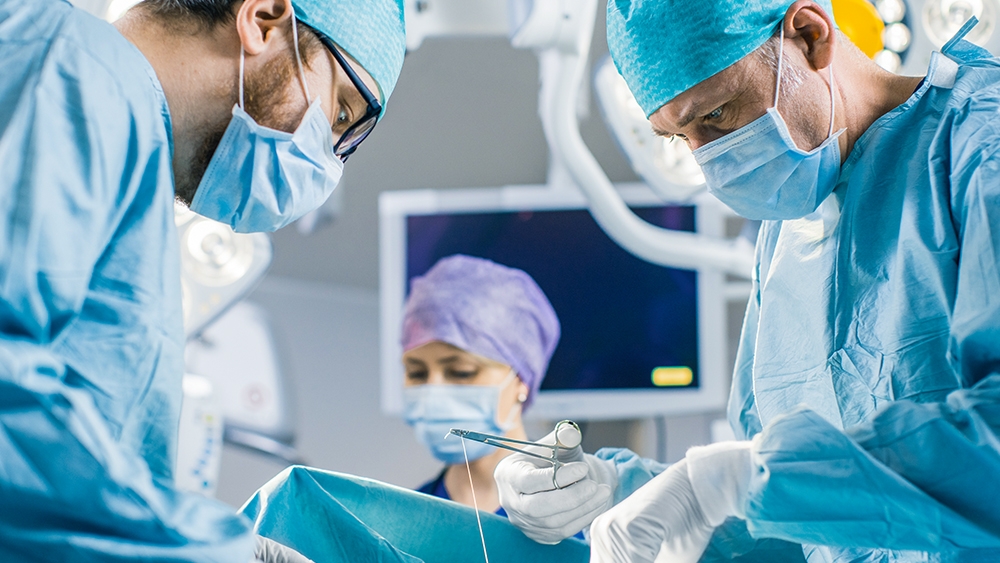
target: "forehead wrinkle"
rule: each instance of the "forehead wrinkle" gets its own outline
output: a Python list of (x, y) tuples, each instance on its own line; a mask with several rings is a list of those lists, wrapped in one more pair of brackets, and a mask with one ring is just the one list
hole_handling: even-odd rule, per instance
[(681, 117), (678, 123), (678, 128), (683, 128), (690, 124), (697, 116), (698, 112), (701, 108), (696, 104), (692, 104), (693, 106), (686, 111)]
[[(700, 109), (700, 103), (696, 100), (692, 100), (686, 104), (681, 111), (681, 115), (678, 119), (677, 126), (678, 129), (682, 129), (693, 121), (697, 116)], [(674, 135), (674, 133), (670, 133), (651, 124), (654, 134), (664, 137), (668, 137)]]

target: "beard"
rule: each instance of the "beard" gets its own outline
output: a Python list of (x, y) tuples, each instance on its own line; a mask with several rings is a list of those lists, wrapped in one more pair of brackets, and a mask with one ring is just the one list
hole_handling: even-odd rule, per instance
[[(295, 78), (297, 69), (293, 60), (279, 56), (268, 61), (257, 71), (246, 74), (244, 85), (244, 109), (259, 125), (287, 132), (294, 132), (301, 120), (300, 112), (290, 111), (286, 104), (294, 87), (300, 88)], [(197, 192), (198, 187), (232, 118), (207, 126), (200, 131), (201, 142), (193, 157), (189, 163), (184, 174), (178, 174), (175, 180), (175, 198), (186, 206), (190, 206)], [(238, 163), (226, 163), (234, 166)]]

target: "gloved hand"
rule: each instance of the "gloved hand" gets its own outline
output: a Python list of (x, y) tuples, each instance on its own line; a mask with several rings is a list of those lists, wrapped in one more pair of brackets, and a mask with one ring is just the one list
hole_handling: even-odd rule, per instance
[(715, 528), (731, 516), (745, 518), (745, 506), (752, 469), (750, 454), (750, 442), (724, 442), (690, 449), (684, 459), (650, 481), (612, 509), (594, 520), (590, 530), (591, 563), (612, 563), (668, 561), (675, 563), (696, 563), (704, 552)]
[(254, 554), (254, 560), (250, 563), (313, 563), (312, 561), (293, 549), (268, 538), (258, 535), (256, 538), (256, 546)]
[[(617, 486), (617, 476), (613, 463), (584, 453), (580, 445), (570, 450), (560, 452), (559, 459), (567, 463), (556, 471), (551, 463), (522, 454), (512, 454), (499, 463), (494, 474), (497, 483), (500, 503), (507, 513), (510, 521), (532, 539), (540, 543), (555, 544), (589, 526), (595, 517), (612, 506), (614, 491)], [(538, 441), (545, 444), (555, 444), (555, 431)], [(528, 447), (524, 448), (547, 456), (551, 450)]]

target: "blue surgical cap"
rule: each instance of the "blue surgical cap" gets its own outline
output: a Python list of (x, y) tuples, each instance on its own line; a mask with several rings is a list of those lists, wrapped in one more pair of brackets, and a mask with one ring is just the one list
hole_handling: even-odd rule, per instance
[(405, 50), (404, 8), (401, 0), (293, 0), (296, 18), (328, 37), (362, 66), (372, 77), (378, 85), (383, 109), (395, 86), (402, 67)]
[[(738, 61), (762, 45), (774, 34), (793, 0), (608, 0), (607, 33), (609, 51), (618, 69), (647, 117), (680, 94)], [(833, 12), (829, 0), (816, 0), (833, 18)]]
[(536, 283), (527, 273), (484, 259), (461, 255), (455, 255), (439, 260), (425, 275), (414, 279), (404, 312), (401, 343), (405, 352), (433, 341), (440, 341), (464, 350), (510, 366), (530, 391), (524, 407), (531, 405), (540, 386), (560, 336), (560, 324), (550, 303)]

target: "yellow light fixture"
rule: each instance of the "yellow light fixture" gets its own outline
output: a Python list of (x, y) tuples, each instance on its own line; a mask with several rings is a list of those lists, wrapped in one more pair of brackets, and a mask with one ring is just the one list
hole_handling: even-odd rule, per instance
[(883, 36), (885, 28), (885, 23), (873, 4), (866, 0), (832, 0), (832, 5), (836, 22), (842, 32), (863, 52), (869, 57), (873, 58), (884, 49)]

